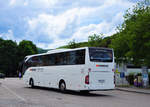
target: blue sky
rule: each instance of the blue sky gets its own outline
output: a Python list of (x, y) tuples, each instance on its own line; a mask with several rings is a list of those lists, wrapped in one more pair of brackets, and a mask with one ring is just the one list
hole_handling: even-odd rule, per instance
[(87, 41), (89, 35), (102, 33), (106, 36), (110, 36), (116, 32), (116, 27), (123, 22), (123, 16), (128, 8), (132, 8), (132, 7), (138, 0), (0, 0), (0, 37), (4, 39), (10, 39), (16, 41), (18, 44), (22, 40), (27, 39), (25, 40), (30, 40), (39, 47), (46, 49), (56, 48), (60, 46), (68, 44), (68, 42), (74, 39), (76, 42), (80, 42)]

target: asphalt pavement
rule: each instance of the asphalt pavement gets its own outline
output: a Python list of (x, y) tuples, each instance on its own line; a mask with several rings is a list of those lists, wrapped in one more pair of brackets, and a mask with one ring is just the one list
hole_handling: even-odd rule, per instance
[(128, 92), (116, 90), (110, 91), (96, 91), (92, 92), (89, 94), (82, 94), (78, 92), (69, 91), (66, 93), (62, 93), (58, 90), (57, 89), (43, 88), (37, 87), (33, 89), (25, 86), (23, 82), (23, 80), (19, 80), (18, 78), (7, 78), (3, 80), (0, 80), (1, 84), (0, 87), (0, 107), (149, 107), (150, 105), (150, 95), (145, 94)]
[(144, 94), (149, 94), (150, 96), (150, 89), (148, 88), (134, 87), (116, 87), (117, 90), (129, 92), (139, 93)]

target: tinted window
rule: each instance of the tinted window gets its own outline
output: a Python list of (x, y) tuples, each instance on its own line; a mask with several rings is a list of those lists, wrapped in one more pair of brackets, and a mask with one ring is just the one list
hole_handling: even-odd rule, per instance
[(81, 50), (80, 50), (68, 52), (67, 51), (66, 55), (67, 59), (66, 57), (67, 61), (66, 59), (67, 65), (83, 64), (85, 64), (85, 49)]
[(48, 60), (47, 58), (48, 62), (49, 67), (51, 65), (55, 65), (55, 55), (53, 54), (47, 55), (48, 56)]
[(64, 65), (64, 53), (58, 53), (56, 54), (55, 55), (55, 65)]
[(66, 52), (65, 52), (53, 54), (46, 55), (36, 56), (31, 58), (26, 62), (27, 68), (33, 66), (31, 67), (40, 66), (48, 66), (63, 65), (70, 65), (81, 64), (85, 64), (85, 49), (81, 50), (74, 51)]
[(32, 66), (32, 58), (31, 58), (25, 63), (27, 68)]
[(85, 50), (86, 49), (77, 51), (76, 56), (77, 57), (76, 64), (85, 64)]
[[(85, 64), (85, 49), (81, 50), (74, 51), (66, 52), (54, 54), (50, 54), (49, 57), (50, 55), (50, 62), (51, 62), (53, 63), (49, 65), (54, 65), (52, 64), (57, 65), (70, 65), (81, 64)], [(51, 56), (53, 55), (53, 57)]]
[(23, 69), (22, 67), (23, 73), (24, 73), (26, 69), (27, 69), (32, 66), (32, 58), (29, 58), (27, 62), (23, 62)]
[(31, 66), (38, 66), (39, 61), (39, 57), (37, 56), (33, 57), (31, 59)]
[(112, 50), (108, 49), (94, 48), (89, 48), (90, 60), (90, 61), (97, 62), (112, 62), (113, 61), (113, 57)]
[(48, 66), (49, 64), (48, 55), (42, 55), (44, 56), (40, 56), (40, 65), (43, 66)]
[(69, 52), (69, 57), (68, 55), (69, 59), (67, 63), (68, 65), (72, 65), (76, 64), (76, 59), (77, 59), (76, 55), (76, 51), (71, 51), (73, 52)]

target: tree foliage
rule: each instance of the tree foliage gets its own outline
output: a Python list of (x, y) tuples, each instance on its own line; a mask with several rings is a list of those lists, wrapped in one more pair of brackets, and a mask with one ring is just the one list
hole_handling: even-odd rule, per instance
[(16, 76), (17, 74), (17, 70), (19, 62), (27, 55), (33, 54), (37, 53), (37, 50), (35, 45), (30, 41), (26, 41), (24, 40), (19, 43), (19, 47), (17, 44), (17, 43), (11, 40), (4, 40), (0, 38), (0, 72), (4, 73), (7, 76)]
[(17, 62), (18, 64), (17, 60), (18, 61), (17, 57), (18, 59), (17, 52), (17, 43), (12, 41), (13, 40), (2, 40), (4, 41), (0, 42), (0, 70), (8, 76), (11, 76), (16, 74), (15, 70), (16, 72)]
[(102, 40), (103, 40), (102, 36), (103, 38), (103, 34), (98, 35), (94, 34), (95, 35), (90, 35), (88, 38), (88, 39), (89, 46), (95, 47), (99, 47)]
[(88, 42), (82, 42), (76, 43), (75, 40), (69, 42), (68, 45), (59, 47), (60, 48), (71, 48), (86, 47), (105, 47), (109, 48), (113, 38), (114, 38), (114, 36), (104, 37), (104, 35), (102, 34), (96, 35), (98, 34), (92, 34), (94, 35), (90, 35), (88, 38)]
[(2, 37), (1, 39), (0, 37), (0, 44), (3, 40)]
[[(111, 45), (113, 49), (114, 48), (117, 60), (118, 59), (124, 59), (128, 61), (133, 61), (133, 63), (137, 65), (141, 65), (142, 63), (146, 65), (150, 65), (150, 44), (150, 5), (147, 5), (148, 1), (143, 2), (137, 3), (137, 4), (132, 10), (130, 9), (127, 11), (124, 17), (124, 22), (120, 28), (118, 30), (120, 31), (116, 34), (115, 35), (115, 40), (114, 38)], [(143, 61), (145, 62), (140, 62)]]
[(23, 59), (25, 56), (34, 54), (38, 53), (38, 51), (36, 47), (36, 45), (35, 45), (30, 41), (24, 40), (20, 42), (18, 48), (18, 52), (19, 50), (18, 54), (20, 57), (19, 61), (20, 59), (20, 61), (23, 60)]
[(78, 43), (75, 42), (75, 40), (71, 41), (68, 43), (67, 49), (68, 48), (73, 49), (74, 48), (78, 48), (79, 47)]

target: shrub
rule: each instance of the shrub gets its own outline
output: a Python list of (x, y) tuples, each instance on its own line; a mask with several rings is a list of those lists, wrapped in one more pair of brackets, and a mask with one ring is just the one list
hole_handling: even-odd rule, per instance
[(149, 86), (150, 84), (150, 72), (148, 73), (149, 81)]
[(127, 80), (131, 86), (132, 85), (134, 84), (134, 73), (130, 73), (127, 77)]
[(1, 69), (0, 72), (0, 73), (4, 73)]
[(142, 76), (142, 73), (137, 73), (137, 76)]

